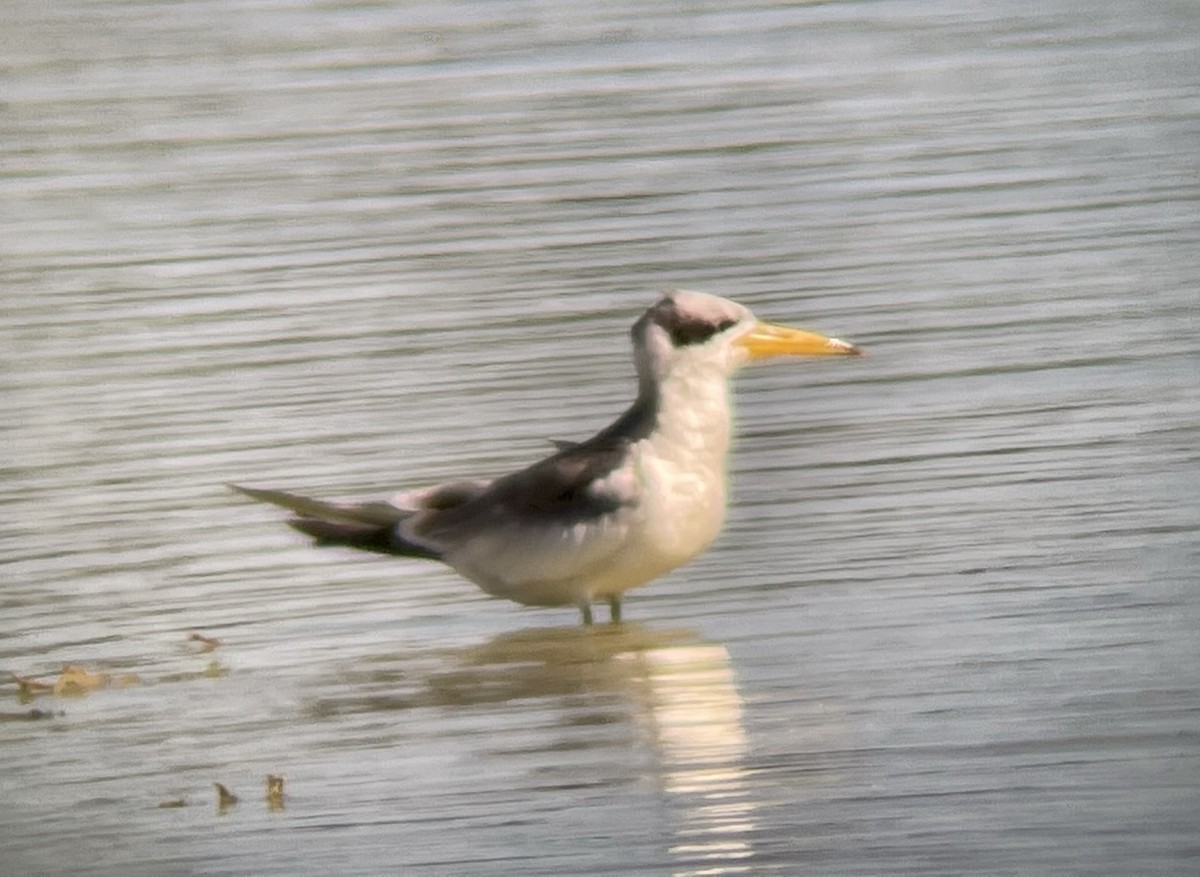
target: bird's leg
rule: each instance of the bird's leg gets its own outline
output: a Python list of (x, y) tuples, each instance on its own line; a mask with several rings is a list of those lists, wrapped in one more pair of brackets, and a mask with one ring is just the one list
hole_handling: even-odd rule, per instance
[(619, 595), (614, 595), (608, 596), (608, 601), (610, 608), (610, 620), (612, 624), (617, 624), (621, 622), (621, 605)]
[(584, 602), (579, 605), (582, 613), (582, 623), (586, 626), (591, 626), (593, 623), (593, 617), (590, 602)]

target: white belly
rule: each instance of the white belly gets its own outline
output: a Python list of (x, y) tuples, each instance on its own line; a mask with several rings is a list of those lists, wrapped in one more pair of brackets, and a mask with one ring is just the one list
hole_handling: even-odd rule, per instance
[(638, 510), (638, 525), (631, 530), (629, 539), (606, 568), (599, 571), (588, 584), (592, 596), (601, 597), (616, 594), (643, 584), (688, 562), (705, 549), (719, 533), (725, 512), (725, 474), (719, 469), (688, 469), (682, 472), (668, 462), (651, 457), (641, 460), (641, 478), (646, 490)]
[(561, 526), (553, 524), (491, 534), (478, 534), (467, 549), (447, 558), (459, 573), (493, 595), (530, 605), (580, 605), (642, 585), (689, 561), (710, 544), (721, 528), (725, 504), (724, 474), (719, 468), (699, 469), (693, 465), (682, 469), (649, 453), (638, 458), (639, 501), (594, 521)]

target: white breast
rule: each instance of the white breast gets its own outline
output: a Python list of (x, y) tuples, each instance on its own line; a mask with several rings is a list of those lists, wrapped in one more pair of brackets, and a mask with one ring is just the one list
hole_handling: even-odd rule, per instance
[(727, 381), (722, 371), (675, 374), (672, 381), (664, 384), (657, 430), (634, 446), (634, 462), (640, 497), (638, 526), (630, 531), (628, 544), (614, 557), (609, 569), (591, 583), (595, 597), (616, 593), (647, 582), (691, 560), (715, 539), (723, 522), (726, 503), (726, 460), (730, 439), (730, 416)]

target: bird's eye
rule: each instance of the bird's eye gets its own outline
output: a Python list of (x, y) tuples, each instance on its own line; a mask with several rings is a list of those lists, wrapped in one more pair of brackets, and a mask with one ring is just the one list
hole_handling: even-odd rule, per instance
[(675, 347), (682, 347), (705, 342), (714, 334), (715, 327), (710, 324), (698, 323), (684, 323), (671, 326), (669, 331), (672, 342)]
[(679, 336), (673, 334), (672, 339), (676, 347), (706, 342), (711, 338), (735, 325), (737, 321), (727, 319), (716, 323), (698, 321), (694, 323), (689, 324)]
[(671, 313), (669, 318), (658, 322), (666, 330), (673, 344), (676, 348), (705, 343), (715, 335), (737, 324), (737, 320), (727, 319), (716, 322), (680, 314), (676, 311)]

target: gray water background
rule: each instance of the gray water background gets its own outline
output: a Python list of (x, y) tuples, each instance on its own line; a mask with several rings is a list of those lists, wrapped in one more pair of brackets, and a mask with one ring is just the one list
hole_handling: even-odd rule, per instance
[[(66, 662), (141, 678), (141, 684), (25, 704), (0, 680), (0, 860), (5, 874), (1183, 874), (1200, 867), (1200, 4), (1181, 2), (488, 3), (106, 2), (9, 0), (0, 32), (0, 669), (51, 680)], [(437, 565), (312, 550), (273, 515), (224, 491), (228, 480), (346, 495), (507, 471), (606, 424), (632, 395), (627, 326), (668, 285), (731, 295), (767, 319), (809, 326), (864, 344), (866, 360), (780, 363), (741, 374), (730, 520), (709, 554), (628, 598), (623, 629), (580, 630), (573, 610), (531, 610), (488, 599)], [(261, 796), (265, 773), (286, 774), (286, 809), (270, 813)], [(214, 780), (242, 795), (238, 808), (215, 812)], [(200, 654), (189, 631), (221, 638), (217, 652)]]

